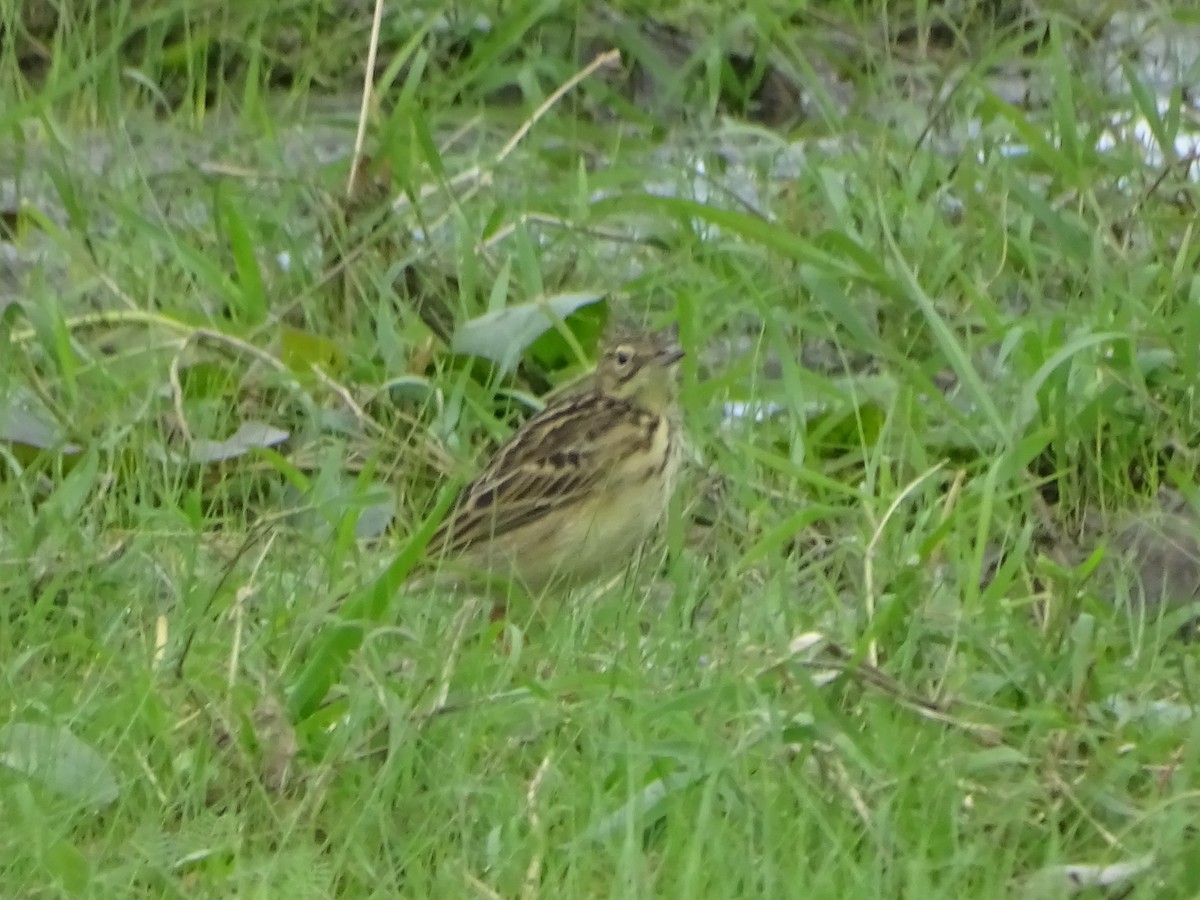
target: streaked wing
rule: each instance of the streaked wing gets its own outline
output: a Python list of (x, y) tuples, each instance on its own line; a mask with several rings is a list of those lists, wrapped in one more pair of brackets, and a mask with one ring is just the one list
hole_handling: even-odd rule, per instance
[(528, 462), (559, 463), (572, 461), (561, 459), (562, 455), (595, 448), (609, 436), (616, 422), (638, 415), (636, 409), (624, 400), (594, 393), (587, 393), (561, 402), (545, 409), (524, 424), (496, 454), (478, 480), (491, 473), (499, 473), (517, 468)]
[(631, 408), (622, 400), (588, 393), (548, 408), (525, 423), (493, 458), (486, 469), (463, 489), (452, 511), (430, 542), (430, 552), (456, 554), (481, 541), (485, 541), (533, 523), (552, 510), (568, 507), (586, 498), (608, 474), (602, 462), (604, 438), (610, 435), (614, 418), (629, 414)]

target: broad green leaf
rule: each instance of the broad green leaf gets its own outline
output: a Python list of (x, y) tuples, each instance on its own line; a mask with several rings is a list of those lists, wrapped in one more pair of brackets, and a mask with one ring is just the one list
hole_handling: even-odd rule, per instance
[(564, 319), (578, 309), (600, 301), (605, 295), (601, 293), (563, 294), (513, 306), (481, 316), (465, 323), (454, 336), (452, 349), (456, 352), (489, 359), (496, 363), (505, 371), (513, 370), (525, 350), (558, 320)]
[(76, 737), (66, 728), (30, 723), (13, 722), (0, 729), (0, 764), (40, 782), (56, 794), (94, 808), (104, 807), (114, 802), (120, 795), (119, 785), (107, 761), (95, 748)]
[(692, 786), (712, 774), (703, 768), (677, 772), (663, 778), (654, 779), (615, 810), (604, 816), (585, 831), (579, 840), (603, 840), (630, 828), (640, 830), (650, 823), (649, 815), (668, 798)]
[(0, 405), (0, 441), (15, 444), (20, 444), (42, 450), (53, 450), (64, 453), (74, 454), (80, 452), (80, 447), (64, 440), (59, 429), (54, 424), (22, 407), (6, 403)]

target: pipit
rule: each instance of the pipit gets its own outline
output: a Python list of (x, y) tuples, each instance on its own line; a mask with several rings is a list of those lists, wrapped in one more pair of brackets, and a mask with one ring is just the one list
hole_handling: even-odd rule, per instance
[(664, 519), (681, 463), (682, 440), (677, 395), (677, 367), (683, 353), (673, 329), (650, 334), (623, 332), (608, 336), (590, 388), (559, 399), (525, 422), (492, 457), (481, 473), (462, 490), (448, 516), (431, 541), (428, 552), (430, 560), (446, 560), (492, 576), (517, 582), (535, 597), (551, 586), (569, 590), (626, 567)]

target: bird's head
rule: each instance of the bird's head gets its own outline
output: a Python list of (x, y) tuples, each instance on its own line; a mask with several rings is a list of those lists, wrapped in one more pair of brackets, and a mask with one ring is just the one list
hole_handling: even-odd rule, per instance
[(677, 395), (677, 376), (678, 364), (684, 353), (678, 342), (677, 328), (672, 327), (661, 331), (647, 334), (622, 330), (608, 334), (597, 367), (597, 388), (605, 394), (632, 401), (652, 412), (661, 413), (674, 403)]

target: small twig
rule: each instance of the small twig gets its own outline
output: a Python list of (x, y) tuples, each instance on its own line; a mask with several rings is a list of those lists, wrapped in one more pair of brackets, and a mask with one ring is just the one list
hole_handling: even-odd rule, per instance
[(837, 757), (830, 753), (828, 757), (832, 763), (834, 778), (842, 788), (848, 797), (853, 808), (866, 827), (871, 827), (873, 816), (869, 806), (865, 801), (860, 791), (855, 787), (845, 766)]
[(310, 368), (317, 380), (342, 401), (351, 411), (358, 421), (360, 425), (383, 436), (387, 436), (386, 429), (370, 416), (365, 411), (354, 399), (347, 388), (335, 381), (329, 376), (317, 364), (312, 364)]
[(498, 154), (493, 165), (498, 165), (507, 158), (536, 123), (568, 92), (599, 69), (606, 66), (620, 62), (620, 50), (614, 49), (598, 55), (585, 67), (557, 88), (514, 133)]
[(474, 619), (479, 610), (479, 601), (473, 598), (462, 606), (454, 622), (452, 639), (447, 654), (445, 663), (440, 674), (438, 692), (430, 708), (421, 718), (426, 719), (432, 718), (445, 708), (449, 693), (451, 677), (468, 623)]
[(373, 81), (384, 5), (383, 0), (376, 0), (368, 49), (358, 123), (346, 190), (347, 197), (353, 194), (361, 160), (373, 90)]
[(227, 673), (227, 685), (230, 690), (235, 686), (244, 630), (245, 602), (254, 592), (253, 586), (257, 581), (259, 571), (274, 542), (277, 533), (271, 533), (252, 569), (246, 584), (239, 587), (235, 595), (233, 610), (234, 614), (234, 633)]
[(234, 628), (227, 671), (227, 686), (230, 691), (235, 686), (241, 648), (244, 625), (244, 609), (245, 601), (255, 592), (247, 583), (237, 588), (233, 605)]
[[(526, 794), (530, 833), (536, 837), (540, 833), (541, 823), (537, 804), (538, 795), (551, 762), (551, 758), (548, 754), (540, 764), (529, 784)], [(537, 896), (540, 883), (542, 862), (542, 853), (540, 848), (535, 850), (525, 874), (522, 892), (522, 898), (533, 898)]]
[[(394, 440), (398, 436), (367, 412), (359, 402), (355, 400), (349, 389), (329, 376), (318, 366), (314, 364), (309, 368), (320, 383), (347, 406), (363, 428), (386, 441)], [(421, 421), (401, 410), (392, 410), (393, 414), (412, 428), (411, 432), (402, 438), (402, 442), (412, 447), (418, 447), (425, 455), (429, 464), (442, 471), (453, 471), (457, 461), (427, 434), (424, 440), (419, 442), (416, 436), (417, 431), (424, 432), (425, 427)], [(374, 400), (382, 391), (377, 390), (367, 397), (367, 402)], [(437, 396), (439, 412), (443, 406), (439, 391)]]
[(194, 437), (188, 424), (187, 417), (184, 410), (184, 393), (179, 372), (180, 360), (188, 343), (186, 338), (180, 345), (173, 357), (169, 366), (168, 375), (172, 398), (172, 403), (177, 425), (188, 449), (190, 452), (194, 444)]
[(490, 250), (513, 234), (519, 227), (529, 223), (562, 229), (578, 236), (585, 236), (603, 242), (663, 249), (664, 245), (660, 239), (633, 236), (606, 229), (579, 225), (563, 218), (544, 213), (526, 211), (519, 214), (515, 220), (504, 224), (491, 234), (476, 242), (476, 253), (482, 253)]
[(201, 622), (207, 617), (238, 562), (261, 537), (271, 521), (265, 520), (249, 530), (211, 592), (192, 628), (185, 639), (175, 666), (175, 675), (178, 680), (183, 680), (186, 661), (201, 626)]
[(164, 658), (169, 639), (169, 623), (165, 615), (156, 616), (154, 650), (152, 660), (152, 670), (156, 671), (160, 668)]
[[(444, 187), (454, 188), (465, 182), (471, 182), (470, 186), (457, 201), (458, 205), (465, 202), (491, 183), (494, 172), (515, 149), (538, 121), (569, 91), (600, 68), (619, 61), (621, 53), (617, 50), (610, 50), (595, 57), (589, 64), (558, 87), (517, 129), (486, 168), (477, 164), (443, 182), (425, 186), (417, 193), (418, 199), (423, 199)], [(399, 211), (408, 201), (407, 194), (400, 194), (393, 203), (393, 209)], [(450, 213), (447, 213), (426, 227), (427, 232), (435, 231)]]
[(486, 900), (503, 900), (502, 895), (498, 893), (493, 889), (469, 872), (464, 872), (464, 878), (470, 888), (471, 888)]
[(859, 664), (797, 661), (801, 667), (837, 671), (852, 677), (858, 677), (868, 685), (881, 691), (924, 718), (960, 729), (970, 734), (985, 746), (994, 747), (1004, 743), (1001, 732), (992, 726), (964, 720), (952, 715), (938, 702), (916, 695), (900, 686), (896, 681), (879, 669), (866, 663)]
[[(775, 670), (790, 664), (814, 672), (835, 672), (863, 682), (866, 686), (874, 688), (925, 718), (964, 730), (986, 747), (998, 746), (1004, 743), (1002, 732), (993, 726), (963, 720), (951, 714), (946, 705), (911, 692), (878, 667), (856, 660), (850, 652), (819, 633), (813, 632), (799, 636), (791, 642), (787, 655), (766, 667), (763, 672)], [(807, 653), (818, 647), (824, 648), (825, 659), (799, 659), (800, 654)]]
[(1128, 222), (1132, 222), (1153, 195), (1157, 192), (1174, 168), (1179, 167), (1183, 169), (1185, 179), (1189, 174), (1192, 166), (1200, 163), (1200, 151), (1187, 154), (1164, 165), (1156, 178), (1137, 200), (1121, 225), (1126, 227)]
[[(182, 341), (178, 352), (183, 351), (189, 343), (206, 341), (221, 347), (227, 347), (254, 358), (278, 372), (288, 374), (289, 370), (283, 362), (255, 345), (232, 335), (208, 328), (197, 328), (186, 323), (157, 313), (140, 310), (107, 310), (65, 318), (63, 322), (64, 328), (72, 332), (95, 328), (123, 325), (138, 325), (146, 327), (156, 327), (179, 334)], [(37, 336), (33, 328), (12, 331), (10, 338), (13, 343), (27, 343)], [(113, 285), (112, 289), (122, 297), (126, 296)], [(294, 376), (291, 381), (298, 383)]]
[(1101, 838), (1110, 848), (1122, 850), (1126, 849), (1119, 838), (1105, 827), (1096, 816), (1090, 806), (1081, 800), (1072, 786), (1062, 778), (1058, 771), (1053, 771), (1048, 774), (1048, 779), (1053, 789), (1058, 791), (1075, 809), (1078, 814), (1094, 828)]
[[(283, 362), (268, 352), (240, 338), (207, 328), (196, 328), (188, 324), (157, 313), (140, 310), (108, 310), (66, 318), (63, 325), (70, 332), (130, 325), (161, 329), (178, 335), (163, 346), (176, 349), (169, 372), (169, 379), (175, 416), (189, 445), (193, 439), (183, 409), (183, 392), (180, 372), (183, 354), (192, 343), (208, 342), (223, 351), (249, 356), (286, 376), (290, 387), (302, 394), (304, 386)], [(313, 366), (318, 381), (341, 400), (378, 435), (391, 438), (389, 430), (364, 412), (361, 405), (352, 399), (349, 390)], [(454, 460), (440, 447), (427, 440), (424, 444), (434, 465), (445, 468)], [(28, 343), (37, 336), (32, 328), (14, 330), (9, 337), (14, 344)], [(409, 415), (397, 412), (409, 425), (419, 429), (420, 423)], [(65, 412), (58, 416), (65, 420)]]

